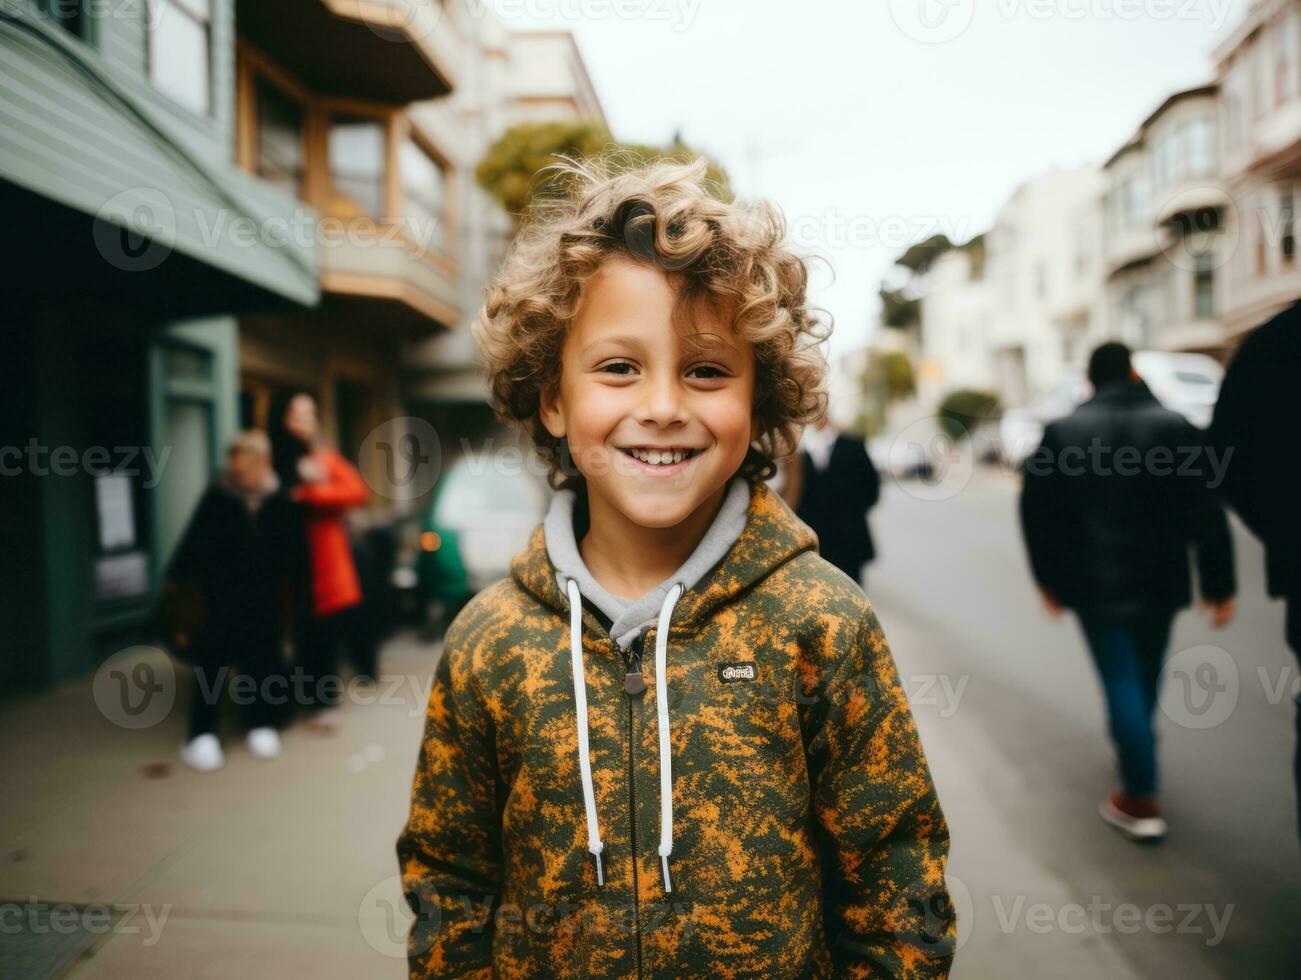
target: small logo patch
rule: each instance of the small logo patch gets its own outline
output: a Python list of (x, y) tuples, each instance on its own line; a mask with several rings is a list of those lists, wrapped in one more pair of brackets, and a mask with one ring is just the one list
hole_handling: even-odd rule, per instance
[(725, 683), (729, 683), (746, 680), (751, 681), (755, 680), (757, 675), (755, 663), (747, 662), (724, 663), (718, 667), (718, 678)]

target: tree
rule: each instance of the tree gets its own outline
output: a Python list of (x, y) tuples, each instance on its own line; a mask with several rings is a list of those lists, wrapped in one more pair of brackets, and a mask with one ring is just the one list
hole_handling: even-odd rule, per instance
[[(594, 121), (556, 121), (552, 122), (525, 122), (509, 128), (494, 142), (476, 168), (476, 181), (518, 221), (536, 198), (565, 196), (570, 189), (566, 181), (554, 175), (538, 180), (539, 171), (559, 161), (560, 156), (585, 157), (615, 154), (621, 166), (635, 167), (666, 159), (688, 161), (699, 156), (675, 134), (672, 143), (666, 148), (617, 141), (603, 125)], [(708, 173), (711, 191), (722, 200), (729, 201), (734, 197), (725, 171), (711, 161)]]
[(998, 420), (1002, 413), (1000, 399), (997, 393), (973, 389), (958, 389), (946, 396), (940, 405), (938, 422), (942, 430), (956, 443), (968, 437), (980, 427)]
[(897, 329), (905, 329), (920, 322), (921, 304), (919, 299), (907, 297), (905, 289), (891, 290), (886, 282), (882, 282), (879, 294), (882, 305), (881, 321), (885, 326)]
[(924, 274), (939, 257), (955, 247), (945, 233), (938, 233), (923, 241), (910, 246), (895, 263), (906, 269), (915, 276)]
[(871, 350), (860, 380), (864, 408), (854, 427), (867, 437), (877, 435), (884, 427), (889, 406), (894, 403), (912, 397), (916, 390), (915, 376), (911, 362), (903, 351), (893, 350)]

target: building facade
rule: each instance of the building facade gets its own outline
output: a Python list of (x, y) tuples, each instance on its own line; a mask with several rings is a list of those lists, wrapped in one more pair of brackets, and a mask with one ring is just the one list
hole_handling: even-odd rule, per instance
[(1102, 332), (1100, 277), (1102, 174), (1093, 167), (1050, 172), (1019, 187), (999, 212), (992, 227), (983, 237), (983, 250), (955, 249), (938, 258), (920, 285), (922, 362), (918, 373), (931, 399), (960, 387), (996, 389), (1006, 406), (1017, 406), (1047, 395), (1080, 361), (1092, 340)]
[(267, 230), (288, 225), (297, 206), (289, 194), (239, 171), (233, 153), (236, 110), (234, 3), (230, 0), (183, 0), (167, 5), (73, 5), (50, 2), (6, 3), (0, 13), (0, 126), (0, 202), (24, 241), (8, 263), (8, 341), (0, 389), (3, 465), (0, 490), (10, 536), (0, 564), (0, 688), (11, 690), (43, 685), (87, 671), (102, 655), (131, 641), (148, 621), (163, 563), (237, 424), (238, 316), (244, 311), (309, 308), (318, 298), (313, 244), (269, 235)]
[(457, 329), (461, 319), (458, 187), (468, 164), (457, 128), (447, 114), (414, 112), (416, 105), (452, 95), (465, 57), (453, 4), (348, 4), (327, 0), (277, 4), (237, 0), (235, 153), (239, 167), (296, 199), (314, 238), (321, 301), (309, 310), (246, 314), (239, 321), (241, 424), (274, 429), (290, 396), (299, 390), (312, 394), (319, 404), (324, 436), (359, 466), (373, 490), (372, 517), (381, 521), (405, 504), (401, 493), (389, 493), (383, 445), (367, 437), (384, 423), (405, 417), (401, 389), (403, 349), (413, 340)]
[(1255, 0), (1244, 19), (1212, 54), (1220, 92), (1221, 178), (1233, 201), (1229, 230), (1233, 245), (1225, 266), (1219, 317), (1226, 344), (1230, 345), (1301, 296), (1301, 274), (1297, 257), (1296, 206), (1301, 187), (1301, 2), (1297, 0)]
[(1226, 230), (1232, 201), (1221, 179), (1219, 86), (1212, 84), (1172, 94), (1142, 124), (1136, 133), (1104, 165), (1108, 186), (1104, 206), (1107, 333), (1136, 348), (1223, 353), (1224, 335), (1219, 321), (1226, 291), (1225, 266), (1232, 261), (1233, 235)]

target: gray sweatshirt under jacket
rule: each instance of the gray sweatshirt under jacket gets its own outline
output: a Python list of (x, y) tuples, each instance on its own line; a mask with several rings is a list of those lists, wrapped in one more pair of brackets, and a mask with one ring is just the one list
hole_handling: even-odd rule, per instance
[(622, 650), (626, 650), (637, 637), (654, 623), (673, 583), (681, 583), (684, 591), (690, 590), (728, 552), (743, 531), (750, 502), (750, 488), (747, 479), (737, 475), (729, 486), (718, 514), (693, 552), (675, 574), (636, 600), (611, 595), (593, 578), (580, 556), (574, 523), (577, 494), (575, 490), (562, 490), (555, 493), (544, 521), (544, 535), (548, 555), (557, 572), (557, 581), (562, 593), (566, 593), (568, 579), (575, 581), (583, 597), (587, 598), (611, 621), (610, 634)]

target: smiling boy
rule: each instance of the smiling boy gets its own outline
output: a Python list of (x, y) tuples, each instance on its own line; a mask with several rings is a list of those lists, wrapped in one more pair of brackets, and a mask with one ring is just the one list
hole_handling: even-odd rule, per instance
[(575, 182), (569, 195), (535, 212), (511, 248), (476, 325), (498, 413), (524, 426), (552, 467), (553, 505), (504, 578), (471, 601), (449, 627), (431, 691), (407, 824), (397, 842), (404, 892), (417, 917), (407, 941), (411, 976), (944, 976), (952, 959), (955, 927), (944, 881), (949, 835), (894, 663), (875, 614), (856, 583), (818, 556), (816, 537), (764, 483), (805, 424), (825, 411), (820, 325), (806, 304), (806, 268), (785, 246), (783, 222), (771, 205), (727, 203), (709, 195), (703, 161), (613, 173), (601, 162), (559, 168)]

